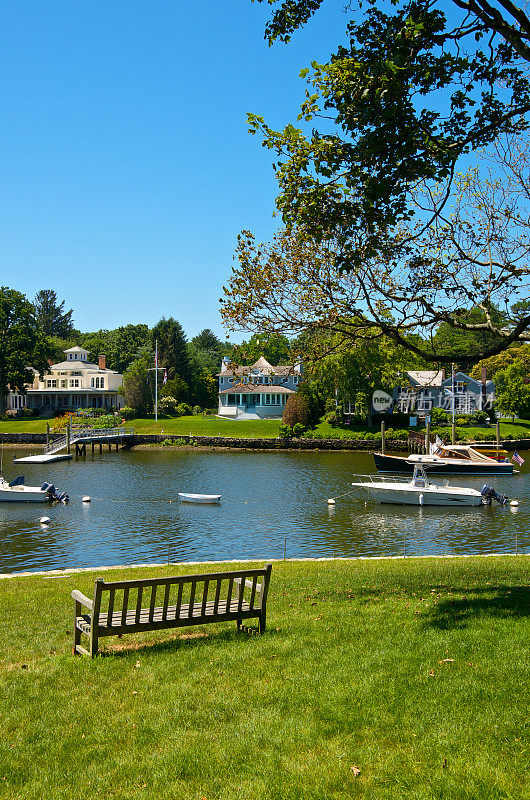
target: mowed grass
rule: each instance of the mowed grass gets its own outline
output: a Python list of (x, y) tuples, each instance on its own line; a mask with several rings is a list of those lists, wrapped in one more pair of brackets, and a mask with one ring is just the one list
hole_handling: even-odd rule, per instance
[[(240, 438), (278, 438), (281, 419), (247, 420), (231, 420), (199, 414), (175, 418), (161, 417), (155, 422), (153, 415), (146, 417), (136, 418), (125, 423), (125, 427), (134, 427), (136, 433), (175, 436), (218, 436)], [(0, 432), (23, 433), (45, 433), (47, 421), (53, 428), (53, 419), (24, 419), (20, 420), (0, 420)], [(316, 426), (315, 431), (325, 437), (329, 436), (347, 438), (359, 432), (370, 431), (377, 434), (379, 428), (353, 425), (345, 428), (334, 427), (325, 422), (321, 422)], [(501, 437), (509, 439), (530, 438), (530, 421), (519, 420), (515, 423), (504, 421), (500, 425)], [(471, 427), (460, 429), (468, 440), (474, 440), (477, 434), (482, 439), (485, 432), (489, 433), (491, 440), (495, 440), (495, 428)], [(451, 429), (447, 428), (446, 438), (450, 439)], [(413, 428), (414, 433), (422, 433), (423, 429)]]
[[(433, 800), (521, 800), (530, 797), (528, 770), (530, 559), (523, 557), (277, 563), (273, 565), (268, 608), (268, 629), (262, 637), (239, 634), (230, 623), (101, 640), (107, 654), (93, 661), (71, 656), (73, 587), (91, 595), (96, 572), (56, 577), (20, 577), (0, 581), (0, 792), (1, 798), (182, 798), (186, 800), (321, 800), (359, 798)], [(202, 571), (183, 566), (106, 571), (106, 579)]]

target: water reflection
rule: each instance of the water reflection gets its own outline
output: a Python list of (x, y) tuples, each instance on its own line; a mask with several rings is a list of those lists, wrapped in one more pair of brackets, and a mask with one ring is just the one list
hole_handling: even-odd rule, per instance
[[(283, 558), (285, 548), (288, 557), (414, 555), (422, 554), (508, 552), (522, 551), (528, 548), (528, 475), (498, 476), (491, 480), (496, 489), (522, 502), (518, 509), (497, 507), (456, 509), (379, 505), (360, 490), (350, 492), (351, 474), (375, 472), (370, 454), (273, 452), (265, 453), (148, 450), (139, 452), (96, 454), (51, 466), (26, 465), (28, 484), (48, 479), (68, 491), (72, 500), (68, 506), (12, 505), (0, 504), (0, 571), (14, 571), (157, 561), (250, 558)], [(224, 496), (220, 506), (179, 504), (177, 491), (220, 493)], [(480, 489), (485, 479), (453, 477), (450, 482)], [(38, 522), (44, 512), (52, 522), (44, 531)], [(5, 457), (6, 477), (15, 477), (16, 467), (10, 470)], [(83, 495), (91, 495), (92, 503), (81, 503)], [(334, 507), (326, 504), (329, 497), (338, 498)]]

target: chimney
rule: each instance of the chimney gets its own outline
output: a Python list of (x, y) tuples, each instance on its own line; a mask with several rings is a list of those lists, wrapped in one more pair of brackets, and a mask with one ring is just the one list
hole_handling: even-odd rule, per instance
[(105, 370), (106, 368), (106, 355), (101, 353), (98, 357), (98, 366), (100, 370)]

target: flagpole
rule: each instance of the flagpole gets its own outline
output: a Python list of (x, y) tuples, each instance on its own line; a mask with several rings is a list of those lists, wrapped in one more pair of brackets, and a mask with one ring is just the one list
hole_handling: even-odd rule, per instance
[(158, 404), (157, 400), (158, 394), (158, 359), (157, 338), (155, 341), (155, 422), (157, 422), (157, 416)]

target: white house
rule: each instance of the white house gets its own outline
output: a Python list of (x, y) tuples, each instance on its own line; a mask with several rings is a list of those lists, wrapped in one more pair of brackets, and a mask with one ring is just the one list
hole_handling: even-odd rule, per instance
[(300, 363), (289, 366), (273, 366), (264, 357), (260, 357), (251, 367), (236, 367), (231, 365), (229, 359), (224, 358), (219, 375), (219, 403), (218, 414), (221, 416), (240, 419), (281, 417), (288, 397), (296, 392), (302, 377), (302, 367)]
[(64, 351), (67, 360), (50, 366), (49, 370), (42, 380), (36, 375), (33, 383), (27, 390), (26, 404), (28, 408), (38, 409), (43, 412), (62, 410), (75, 410), (79, 408), (118, 408), (124, 403), (118, 393), (123, 381), (123, 376), (114, 370), (107, 369), (105, 355), (100, 355), (98, 365), (87, 362), (88, 351), (80, 347), (74, 347)]

